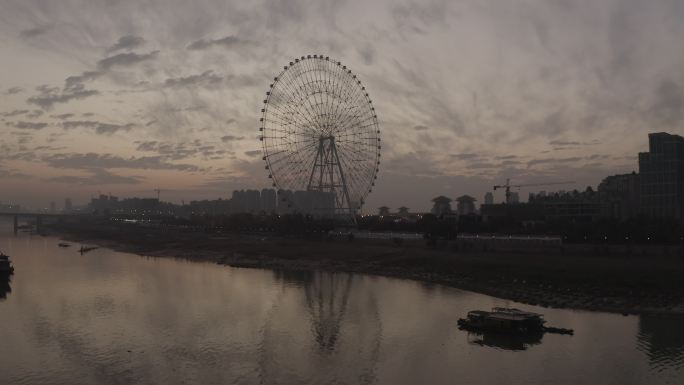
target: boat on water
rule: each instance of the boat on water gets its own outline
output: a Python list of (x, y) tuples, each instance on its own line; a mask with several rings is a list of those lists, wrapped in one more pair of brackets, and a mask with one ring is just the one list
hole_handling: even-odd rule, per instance
[(9, 258), (9, 256), (1, 252), (0, 253), (0, 274), (9, 275), (10, 275), (14, 273), (14, 268)]
[(82, 254), (85, 253), (86, 253), (92, 250), (98, 249), (100, 247), (94, 246), (89, 247), (85, 246), (81, 246), (79, 250), (77, 251)]
[(57, 246), (62, 247), (69, 247), (72, 245), (67, 243), (61, 242), (57, 244), (59, 245)]
[(573, 330), (545, 326), (546, 322), (541, 314), (521, 310), (513, 308), (504, 308), (496, 307), (489, 311), (476, 310), (468, 312), (467, 317), (458, 320), (458, 324), (460, 329), (478, 333), (482, 333), (486, 332), (491, 333), (514, 334), (532, 334), (548, 332), (562, 334), (573, 334)]

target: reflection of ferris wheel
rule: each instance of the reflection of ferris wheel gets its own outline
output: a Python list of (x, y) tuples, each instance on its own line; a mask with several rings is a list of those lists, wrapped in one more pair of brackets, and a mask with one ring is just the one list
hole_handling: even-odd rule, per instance
[(262, 111), (260, 135), (266, 167), (275, 187), (284, 195), (288, 191), (307, 191), (309, 208), (315, 214), (353, 216), (363, 203), (366, 196), (371, 192), (380, 165), (380, 134), (377, 116), (366, 89), (352, 72), (339, 62), (320, 55), (308, 55), (289, 63), (269, 87)]

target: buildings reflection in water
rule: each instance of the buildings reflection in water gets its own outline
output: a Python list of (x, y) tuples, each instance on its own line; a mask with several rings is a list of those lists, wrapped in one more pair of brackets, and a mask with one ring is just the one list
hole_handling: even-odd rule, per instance
[[(275, 299), (263, 329), (263, 337), (260, 349), (260, 367), (262, 383), (327, 383), (333, 381), (344, 383), (372, 383), (375, 379), (375, 372), (379, 355), (382, 336), (382, 325), (375, 297), (361, 281), (362, 277), (336, 273), (281, 271), (273, 273), (276, 280), (283, 283), (282, 290)], [(302, 313), (309, 320), (308, 325), (302, 325)]]
[(9, 294), (10, 292), (11, 294), (11, 275), (4, 274), (0, 274), (0, 301), (6, 299)]
[(641, 315), (639, 318), (639, 331), (637, 337), (639, 349), (647, 354), (651, 367), (656, 370), (669, 367), (684, 368), (684, 315), (669, 315), (665, 316), (653, 315)]
[(541, 344), (544, 334), (543, 332), (520, 334), (487, 333), (476, 333), (468, 332), (468, 343), (472, 345), (476, 345), (501, 349), (506, 350), (518, 351), (527, 350), (530, 346)]

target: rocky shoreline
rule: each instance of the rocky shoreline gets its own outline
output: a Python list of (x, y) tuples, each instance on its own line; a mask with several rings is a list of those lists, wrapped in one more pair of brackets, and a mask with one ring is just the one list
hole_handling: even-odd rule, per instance
[(181, 258), (198, 261), (206, 261), (238, 268), (255, 268), (281, 270), (312, 270), (384, 276), (445, 285), (527, 304), (548, 307), (611, 312), (626, 314), (657, 313), (684, 314), (684, 259), (678, 256), (658, 257), (615, 257), (558, 255), (554, 256), (498, 253), (461, 253), (430, 249), (421, 244), (396, 246), (388, 242), (377, 242), (287, 238), (232, 234), (214, 235), (183, 234), (143, 236), (120, 232), (62, 231), (60, 235), (67, 240), (90, 243), (116, 250), (148, 256)]

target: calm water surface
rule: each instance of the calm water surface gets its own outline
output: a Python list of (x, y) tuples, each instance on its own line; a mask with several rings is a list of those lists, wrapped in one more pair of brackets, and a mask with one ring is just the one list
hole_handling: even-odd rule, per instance
[[(12, 234), (3, 229), (0, 233), (0, 249), (11, 255), (17, 271), (9, 283), (0, 282), (0, 384), (456, 384), (684, 384), (684, 319), (675, 317), (633, 316), (537, 308), (451, 288), (407, 281), (346, 274), (296, 273), (231, 268), (167, 258), (147, 258), (100, 248), (82, 256), (76, 252), (77, 245), (59, 249), (57, 238)], [(472, 335), (456, 329), (456, 320), (471, 309), (487, 309), (495, 306), (514, 306), (544, 313), (552, 326), (575, 328), (575, 337), (547, 334), (540, 340), (515, 340)]]

